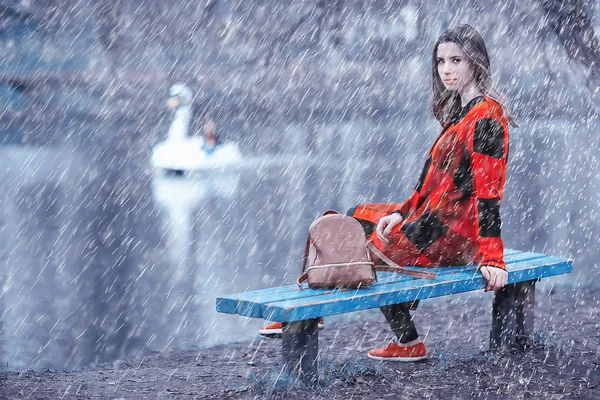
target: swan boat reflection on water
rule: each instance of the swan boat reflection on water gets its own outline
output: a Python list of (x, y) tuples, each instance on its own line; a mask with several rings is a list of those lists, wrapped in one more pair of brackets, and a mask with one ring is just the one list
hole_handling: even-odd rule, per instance
[(204, 126), (205, 137), (188, 135), (192, 112), (191, 106), (193, 97), (191, 89), (183, 84), (179, 83), (172, 86), (169, 91), (170, 98), (167, 103), (168, 107), (175, 110), (174, 117), (168, 132), (167, 139), (155, 145), (152, 152), (151, 162), (153, 167), (168, 173), (179, 175), (189, 171), (197, 171), (201, 172), (233, 168), (241, 165), (242, 157), (238, 145), (231, 142), (218, 143), (216, 139), (214, 122), (210, 121)]
[(167, 261), (172, 268), (170, 278), (174, 283), (189, 278), (197, 263), (194, 262), (196, 252), (205, 250), (199, 250), (196, 243), (203, 243), (202, 234), (195, 230), (194, 226), (203, 225), (203, 220), (207, 218), (206, 209), (209, 213), (216, 203), (232, 202), (236, 199), (240, 176), (239, 171), (221, 171), (206, 173), (207, 176), (199, 175), (194, 175), (184, 178), (168, 174), (155, 174), (152, 178), (152, 195), (154, 202), (161, 211), (162, 231), (164, 235)]

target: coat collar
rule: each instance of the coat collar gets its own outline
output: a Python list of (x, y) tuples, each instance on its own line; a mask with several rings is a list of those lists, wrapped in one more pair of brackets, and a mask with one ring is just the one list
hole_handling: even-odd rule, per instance
[(480, 95), (475, 97), (460, 110), (451, 117), (450, 122), (455, 125), (463, 119), (470, 110), (472, 107), (481, 102), (485, 101), (484, 95)]

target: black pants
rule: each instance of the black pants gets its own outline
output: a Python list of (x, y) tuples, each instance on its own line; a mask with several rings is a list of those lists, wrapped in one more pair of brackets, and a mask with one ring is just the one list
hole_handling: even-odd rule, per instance
[[(418, 334), (410, 313), (410, 310), (416, 310), (419, 301), (414, 301), (416, 302), (394, 304), (392, 305), (379, 307), (389, 324), (392, 330), (396, 335), (400, 343), (406, 343), (418, 338)], [(376, 227), (369, 221), (357, 219), (361, 224), (367, 236), (373, 233)], [(353, 216), (354, 212), (354, 208), (348, 211), (347, 215)]]
[(392, 305), (380, 307), (380, 309), (386, 318), (392, 330), (396, 335), (400, 343), (406, 343), (418, 338), (418, 334), (414, 323), (412, 320), (410, 313), (411, 303), (401, 303)]

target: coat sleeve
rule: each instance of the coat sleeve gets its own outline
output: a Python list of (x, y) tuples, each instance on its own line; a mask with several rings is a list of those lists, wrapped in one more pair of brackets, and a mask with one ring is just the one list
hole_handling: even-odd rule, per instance
[(471, 154), (473, 179), (475, 196), (477, 228), (481, 258), (478, 266), (488, 265), (506, 269), (505, 263), (503, 259), (504, 251), (501, 235), (501, 228), (500, 207), (502, 199), (506, 173), (509, 139), (506, 120), (501, 113), (494, 113), (487, 109), (483, 109), (475, 119), (469, 141), (469, 149)]

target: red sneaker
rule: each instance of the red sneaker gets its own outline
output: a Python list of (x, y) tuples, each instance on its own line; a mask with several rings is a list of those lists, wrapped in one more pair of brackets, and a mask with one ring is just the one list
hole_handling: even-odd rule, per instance
[(410, 362), (422, 360), (427, 358), (426, 349), (425, 345), (419, 338), (406, 344), (400, 343), (394, 337), (386, 347), (369, 351), (368, 356), (370, 358), (378, 360), (391, 361)]
[[(270, 338), (282, 338), (282, 322), (274, 322), (262, 328), (259, 332), (260, 335)], [(318, 331), (324, 330), (324, 321), (321, 317), (318, 323)]]

